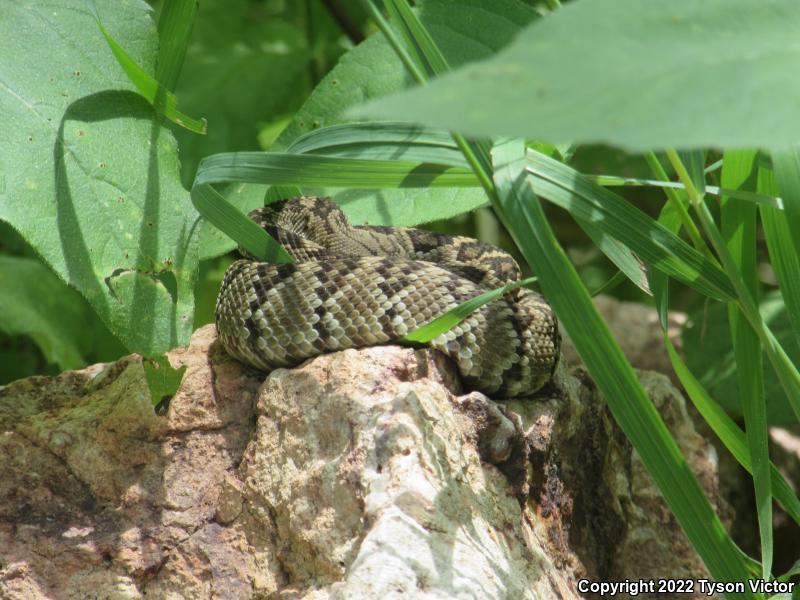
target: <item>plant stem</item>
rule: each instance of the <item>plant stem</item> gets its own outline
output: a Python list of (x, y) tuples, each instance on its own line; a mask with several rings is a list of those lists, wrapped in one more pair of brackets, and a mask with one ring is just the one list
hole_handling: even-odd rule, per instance
[(342, 30), (352, 42), (355, 46), (360, 43), (366, 38), (363, 33), (338, 0), (321, 0), (322, 3)]

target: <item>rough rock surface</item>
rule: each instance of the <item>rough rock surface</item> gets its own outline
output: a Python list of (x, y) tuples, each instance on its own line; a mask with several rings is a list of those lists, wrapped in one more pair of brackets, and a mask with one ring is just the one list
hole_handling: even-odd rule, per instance
[[(580, 598), (576, 581), (707, 575), (645, 471), (616, 426), (588, 377), (580, 370), (561, 370), (535, 401), (494, 403), (477, 393), (461, 394), (451, 366), (436, 352), (389, 347), (352, 350), (320, 357), (292, 370), (277, 370), (267, 378), (226, 357), (217, 347), (213, 325), (197, 331), (189, 348), (169, 355), (174, 366), (188, 365), (184, 380), (163, 418), (154, 414), (138, 357), (49, 378), (31, 378), (0, 388), (0, 598), (252, 598)], [(717, 506), (715, 450), (693, 431), (683, 400), (664, 376), (643, 373), (643, 382)]]
[[(655, 371), (669, 376), (678, 387), (680, 383), (674, 373), (662, 339), (662, 331), (656, 309), (639, 303), (622, 301), (610, 296), (599, 295), (593, 299), (593, 303), (602, 316), (626, 356), (633, 366), (638, 369)], [(682, 343), (680, 332), (686, 321), (686, 314), (671, 310), (668, 314), (668, 331), (673, 344), (680, 350)], [(568, 336), (565, 334), (562, 349), (564, 357), (569, 365), (580, 365), (581, 361)]]

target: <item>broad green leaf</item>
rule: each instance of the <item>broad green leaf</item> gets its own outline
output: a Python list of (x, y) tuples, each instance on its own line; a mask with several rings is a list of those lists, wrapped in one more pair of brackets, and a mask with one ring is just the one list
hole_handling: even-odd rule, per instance
[(13, 335), (28, 335), (36, 342), (46, 360), (57, 365), (62, 370), (79, 368), (86, 363), (82, 344), (90, 316), (85, 304), (78, 293), (68, 288), (40, 262), (32, 258), (0, 255), (0, 331)]
[(259, 150), (258, 136), (261, 126), (284, 114), (297, 110), (310, 91), (307, 75), (311, 53), (305, 31), (264, 11), (254, 11), (250, 0), (218, 0), (200, 3), (176, 92), (182, 107), (192, 114), (202, 114), (208, 119), (209, 129), (206, 136), (198, 136), (186, 131), (175, 131), (180, 148), (182, 181), (189, 188), (201, 158), (212, 154), (224, 152)]
[(800, 65), (795, 43), (800, 22), (800, 6), (793, 0), (702, 0), (673, 0), (669, 2), (643, 2), (639, 0), (576, 0), (527, 27), (508, 48), (490, 59), (464, 67), (426, 86), (371, 102), (354, 113), (369, 118), (397, 118), (446, 128), (475, 136), (507, 135), (524, 136), (553, 143), (590, 142), (610, 143), (632, 149), (723, 147), (786, 147), (800, 139), (800, 122), (794, 117), (800, 96), (800, 85), (792, 76)]
[[(353, 121), (345, 116), (346, 110), (364, 101), (404, 89), (411, 83), (404, 67), (381, 34), (376, 34), (343, 56), (336, 67), (324, 78), (280, 137), (274, 149), (283, 149), (301, 135), (317, 128)], [(509, 43), (520, 30), (536, 18), (536, 13), (519, 0), (495, 0), (490, 4), (482, 0), (427, 0), (423, 5), (419, 15), (450, 64), (455, 67), (487, 58)]]
[[(323, 79), (280, 137), (273, 149), (285, 149), (302, 134), (323, 127), (353, 121), (345, 115), (348, 109), (366, 100), (404, 89), (411, 83), (404, 67), (382, 35), (375, 34), (343, 56), (336, 67)], [(537, 14), (520, 0), (498, 0), (488, 3), (483, 0), (425, 0), (419, 11), (419, 16), (451, 65), (456, 66), (488, 57), (510, 42), (520, 29), (536, 18)], [(302, 192), (331, 195), (355, 224), (410, 226), (448, 218), (487, 205), (488, 200), (481, 189), (386, 189), (375, 192), (304, 187)]]
[[(772, 519), (772, 501), (770, 485), (770, 468), (766, 409), (764, 396), (762, 351), (759, 339), (736, 304), (728, 303), (730, 327), (737, 367), (737, 378), (742, 401), (745, 426), (753, 476), (762, 555), (762, 575), (765, 580), (770, 580), (773, 558)], [(722, 199), (721, 214), (721, 230), (728, 248), (750, 294), (757, 300), (759, 293), (756, 258), (756, 205), (727, 197)], [(726, 151), (720, 179), (723, 185), (730, 188), (756, 188), (757, 166), (757, 151)], [(695, 183), (704, 185), (704, 175), (701, 170)], [(701, 160), (696, 167), (702, 167)]]
[(143, 358), (143, 367), (151, 397), (151, 401), (154, 406), (170, 400), (174, 395), (179, 387), (187, 367), (188, 366), (184, 365), (176, 369), (171, 366), (165, 355), (161, 354), (156, 356)]
[[(161, 119), (136, 91), (110, 50), (93, 17), (82, 3), (59, 0), (46, 2), (2, 3), (0, 10), (0, 56), (15, 58), (0, 62), (0, 129), (5, 132), (0, 152), (0, 218), (12, 225), (59, 276), (84, 295), (103, 321), (128, 349), (152, 354), (189, 341), (192, 323), (193, 285), (197, 270), (196, 213), (179, 181), (177, 148), (170, 132), (160, 126)], [(97, 3), (107, 29), (141, 67), (152, 73), (158, 44), (149, 6), (138, 0), (122, 3), (108, 0)]]
[[(606, 399), (613, 415), (638, 453), (687, 536), (715, 579), (725, 581), (744, 580), (747, 576), (746, 565), (686, 463), (679, 449), (591, 301), (576, 272), (549, 227), (527, 171), (527, 162), (522, 141), (514, 140), (496, 146), (493, 153), (500, 210), (504, 211), (512, 235), (539, 279), (542, 290), (552, 305), (590, 373)], [(729, 597), (756, 597), (747, 592)]]

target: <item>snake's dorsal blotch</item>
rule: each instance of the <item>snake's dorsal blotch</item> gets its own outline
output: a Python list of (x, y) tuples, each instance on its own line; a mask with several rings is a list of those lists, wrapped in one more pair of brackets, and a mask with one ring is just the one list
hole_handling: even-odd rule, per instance
[[(449, 236), (416, 229), (362, 226), (353, 228), (337, 205), (324, 198), (304, 197), (278, 202), (252, 212), (249, 216), (280, 242), (298, 262), (288, 266), (239, 259), (226, 272), (217, 302), (216, 318), (220, 339), (227, 352), (242, 362), (263, 370), (293, 366), (319, 354), (343, 349), (391, 343), (469, 298), (519, 278), (519, 267), (510, 255), (491, 245), (468, 238)], [(524, 288), (486, 305), (428, 345), (453, 358), (467, 387), (500, 397), (531, 395), (549, 379), (558, 361), (560, 339), (556, 320), (551, 308), (540, 295)]]

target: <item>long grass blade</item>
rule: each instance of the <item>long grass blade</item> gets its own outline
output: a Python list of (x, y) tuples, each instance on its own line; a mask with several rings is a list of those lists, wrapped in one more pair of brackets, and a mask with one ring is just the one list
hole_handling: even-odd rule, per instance
[[(796, 253), (792, 231), (792, 224), (785, 213), (765, 207), (759, 207), (763, 230), (767, 245), (771, 265), (778, 281), (782, 296), (786, 305), (796, 342), (800, 347), (800, 255)], [(758, 191), (767, 194), (777, 193), (777, 186), (773, 172), (762, 166), (759, 168), (758, 185)], [(790, 177), (790, 173), (784, 172), (784, 181)], [(796, 186), (792, 185), (790, 189), (794, 190)], [(800, 197), (794, 201), (800, 202)]]
[[(665, 330), (663, 339), (674, 370), (692, 402), (705, 421), (740, 465), (750, 473), (753, 472), (746, 436), (720, 405), (714, 401), (702, 385), (685, 364)], [(770, 463), (769, 469), (772, 494), (792, 519), (800, 526), (800, 501), (791, 486), (776, 467)]]
[(198, 5), (198, 0), (164, 0), (158, 19), (159, 52), (156, 67), (156, 79), (170, 91), (174, 90), (183, 64)]
[(176, 124), (199, 134), (205, 134), (207, 130), (207, 124), (204, 119), (198, 120), (188, 116), (178, 110), (176, 97), (165, 87), (138, 65), (122, 46), (117, 42), (103, 24), (93, 0), (84, 0), (95, 19), (100, 30), (107, 42), (113, 54), (131, 82), (145, 99), (152, 104), (157, 111)]
[(800, 373), (777, 339), (762, 318), (755, 300), (746, 285), (727, 246), (699, 192), (695, 187), (690, 176), (677, 153), (669, 148), (666, 153), (686, 188), (687, 194), (706, 235), (711, 242), (736, 293), (736, 301), (743, 314), (759, 338), (785, 392), (790, 405), (800, 421)]
[[(741, 555), (707, 500), (663, 422), (645, 393), (629, 364), (593, 305), (574, 268), (559, 245), (548, 225), (527, 170), (527, 164), (522, 141), (512, 141), (495, 147), (495, 179), (502, 209), (506, 212), (513, 237), (538, 276), (542, 288), (569, 334), (577, 350), (606, 399), (615, 418), (633, 444), (687, 535), (715, 578), (722, 581), (744, 581), (748, 572)], [(749, 590), (729, 597), (755, 597)]]
[[(589, 180), (604, 187), (654, 187), (678, 190), (684, 190), (685, 186), (679, 182), (634, 178), (610, 175), (583, 175)], [(775, 208), (779, 210), (783, 210), (783, 200), (779, 197), (743, 190), (735, 190), (716, 186), (706, 185), (705, 189), (706, 193), (716, 196), (724, 196)]]
[[(729, 320), (737, 368), (737, 375), (746, 429), (746, 437), (750, 454), (762, 553), (762, 575), (765, 580), (770, 580), (773, 556), (772, 511), (766, 404), (764, 395), (762, 351), (758, 336), (749, 325), (740, 308), (734, 303), (729, 303)], [(741, 274), (746, 287), (753, 298), (758, 299), (758, 283), (756, 257), (756, 206), (731, 198), (723, 198), (721, 209), (721, 230), (734, 261)], [(721, 177), (723, 186), (735, 189), (749, 187), (755, 188), (757, 172), (757, 151), (729, 151), (725, 153)]]
[[(714, 401), (699, 381), (691, 372), (672, 343), (668, 333), (669, 280), (663, 273), (652, 271), (649, 276), (665, 344), (673, 368), (689, 398), (705, 421), (731, 454), (748, 472), (752, 473), (750, 454), (745, 434), (718, 403)], [(771, 490), (777, 501), (781, 504), (792, 519), (800, 525), (800, 501), (790, 485), (774, 465), (770, 464)], [(672, 203), (664, 205), (658, 221), (673, 232), (678, 232), (682, 221), (675, 211)]]
[(505, 294), (523, 286), (527, 287), (536, 282), (538, 278), (532, 277), (485, 292), (460, 304), (442, 315), (414, 330), (402, 338), (402, 341), (409, 343), (427, 343), (458, 324), (479, 308), (501, 297)]
[(473, 173), (467, 168), (428, 163), (384, 160), (370, 160), (313, 155), (260, 152), (219, 153), (205, 158), (198, 169), (196, 183), (237, 182), (316, 187), (333, 187), (367, 189), (383, 188), (476, 187), (478, 183)]
[[(420, 161), (429, 160), (450, 165), (466, 167), (468, 163), (449, 134), (398, 123), (371, 123), (337, 126), (315, 131), (301, 138), (289, 148), (290, 152), (306, 152), (328, 156), (338, 156), (371, 159), (386, 159)], [(628, 247), (613, 237), (602, 226), (574, 214), (579, 225), (600, 249), (630, 280), (644, 291), (649, 293), (641, 262)]]
[(210, 185), (196, 182), (193, 186), (191, 192), (191, 198), (195, 207), (202, 217), (239, 244), (244, 250), (257, 259), (269, 262), (284, 263), (294, 262), (286, 250), (263, 229), (233, 206)]
[(626, 245), (645, 262), (712, 298), (728, 300), (734, 296), (734, 289), (725, 274), (713, 263), (670, 231), (614, 193), (591, 182), (573, 169), (538, 152), (527, 150), (528, 171), (535, 176), (531, 180), (536, 194), (567, 210), (574, 216), (602, 226), (603, 231)]

